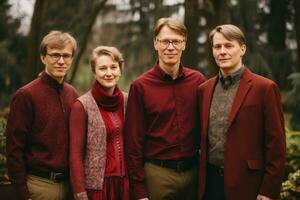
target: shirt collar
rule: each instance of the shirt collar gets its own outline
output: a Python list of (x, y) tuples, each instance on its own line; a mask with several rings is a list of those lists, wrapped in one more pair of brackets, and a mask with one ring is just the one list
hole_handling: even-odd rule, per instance
[(229, 75), (225, 76), (224, 77), (222, 73), (221, 72), (220, 70), (219, 73), (219, 81), (221, 82), (223, 89), (227, 89), (231, 86), (236, 84), (241, 78), (243, 74), (244, 70), (244, 66), (243, 65), (240, 69), (233, 73)]
[(39, 75), (42, 81), (46, 82), (49, 86), (57, 90), (61, 90), (63, 89), (63, 85), (65, 84), (61, 83), (61, 84), (56, 80), (49, 75), (44, 71), (41, 73), (39, 74), (41, 75)]
[(180, 62), (179, 70), (177, 78), (173, 79), (170, 75), (164, 72), (159, 65), (158, 61), (157, 61), (153, 69), (155, 74), (157, 74), (158, 75), (160, 79), (167, 81), (172, 81), (179, 80), (184, 79), (185, 75), (186, 76), (184, 68), (182, 64)]

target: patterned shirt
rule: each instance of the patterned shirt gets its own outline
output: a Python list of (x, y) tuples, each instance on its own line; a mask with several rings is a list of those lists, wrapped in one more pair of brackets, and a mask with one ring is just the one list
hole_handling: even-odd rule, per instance
[(244, 69), (243, 67), (227, 77), (223, 77), (221, 73), (219, 73), (219, 80), (215, 88), (212, 101), (210, 112), (209, 120), (208, 143), (209, 143), (208, 148), (208, 162), (214, 165), (222, 167), (224, 163), (224, 147), (226, 140), (226, 134), (228, 127), (228, 120), (232, 105), (235, 98), (236, 94), (239, 84), (240, 79), (243, 74)]

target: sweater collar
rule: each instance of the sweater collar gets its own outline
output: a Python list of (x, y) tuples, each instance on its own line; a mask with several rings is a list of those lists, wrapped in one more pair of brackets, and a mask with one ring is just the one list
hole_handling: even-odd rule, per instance
[(62, 90), (63, 88), (64, 82), (62, 83), (60, 83), (53, 78), (44, 71), (42, 72), (41, 72), (39, 76), (40, 76), (40, 79), (48, 84), (48, 85), (56, 90)]
[(105, 109), (104, 110), (112, 112), (116, 110), (120, 107), (118, 106), (122, 106), (123, 99), (123, 95), (120, 89), (116, 86), (113, 94), (111, 95), (104, 91), (104, 90), (96, 80), (93, 84), (91, 91), (92, 94), (98, 106), (99, 106)]

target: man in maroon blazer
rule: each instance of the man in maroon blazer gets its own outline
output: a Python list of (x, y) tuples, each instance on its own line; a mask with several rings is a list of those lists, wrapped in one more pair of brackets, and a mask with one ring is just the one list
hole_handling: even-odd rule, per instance
[(246, 51), (245, 37), (241, 30), (236, 26), (227, 24), (218, 26), (212, 30), (209, 36), (212, 46), (213, 55), (220, 70), (218, 75), (208, 80), (198, 88), (199, 103), (199, 107), (201, 115), (201, 137), (199, 185), (199, 199), (212, 200), (267, 200), (279, 198), (282, 179), (284, 174), (285, 156), (286, 147), (285, 138), (284, 121), (281, 101), (278, 89), (274, 82), (251, 72), (248, 68), (243, 65), (242, 58)]

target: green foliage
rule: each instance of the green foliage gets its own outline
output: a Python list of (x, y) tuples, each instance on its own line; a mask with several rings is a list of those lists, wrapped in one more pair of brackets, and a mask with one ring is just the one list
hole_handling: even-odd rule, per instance
[(290, 121), (291, 129), (295, 130), (300, 131), (300, 89), (300, 73), (293, 73), (289, 75), (288, 78), (291, 82), (292, 86), (292, 88), (288, 94), (286, 101), (287, 106), (291, 109), (292, 115)]
[(282, 183), (282, 188), (280, 196), (281, 196), (281, 199), (286, 200), (296, 200), (300, 198), (300, 169), (293, 173), (290, 173), (287, 180), (286, 181)]
[(292, 131), (293, 130), (288, 130), (286, 131), (287, 143), (287, 160), (294, 168), (295, 169), (300, 169), (300, 132)]
[(6, 142), (5, 131), (6, 124), (6, 120), (4, 116), (4, 113), (1, 113), (0, 116), (0, 184), (8, 182), (8, 178), (6, 166), (5, 146)]
[(288, 175), (282, 185), (281, 195), (281, 199), (286, 200), (295, 200), (300, 198), (300, 132), (290, 131), (292, 130), (287, 129), (286, 131), (287, 143), (287, 156), (286, 171)]
[(0, 108), (8, 105), (9, 103), (10, 95), (16, 88), (20, 87), (22, 78), (21, 71), (21, 67), (24, 63), (26, 52), (24, 52), (25, 41), (25, 37), (18, 33), (18, 29), (20, 25), (20, 20), (13, 18), (7, 14), (10, 7), (8, 0), (1, 0), (0, 3), (0, 64), (1, 62), (0, 69)]

